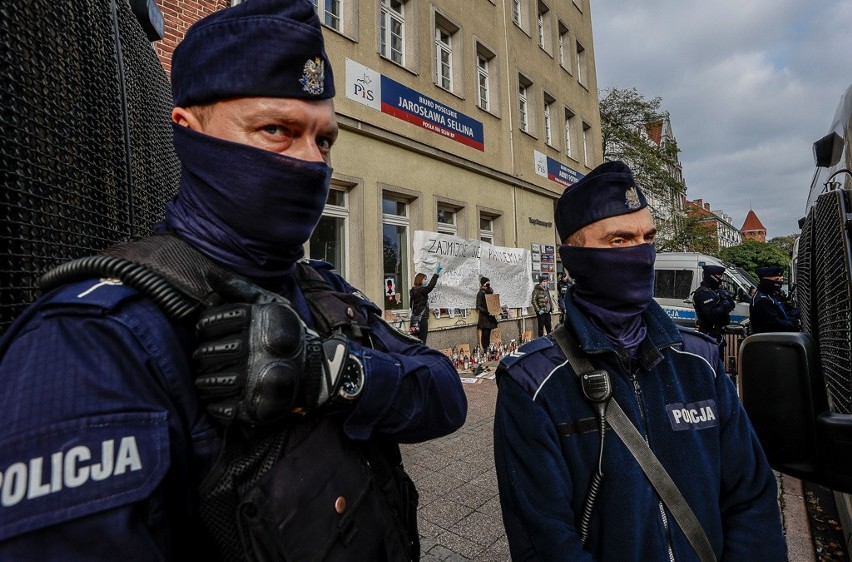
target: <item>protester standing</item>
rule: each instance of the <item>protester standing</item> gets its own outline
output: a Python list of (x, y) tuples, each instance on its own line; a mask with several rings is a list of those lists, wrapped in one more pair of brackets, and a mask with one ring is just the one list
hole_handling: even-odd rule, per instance
[(490, 285), (490, 280), (484, 276), (480, 278), (480, 288), (476, 296), (476, 308), (479, 314), (477, 325), (481, 333), (480, 340), (483, 351), (486, 352), (490, 344), (491, 335), (491, 331), (498, 326), (497, 318), (489, 312), (488, 309), (485, 294), (492, 294), (494, 292)]
[(531, 299), (533, 308), (536, 313), (538, 338), (552, 332), (551, 321), (551, 314), (553, 309), (551, 296), (547, 284), (548, 281), (546, 277), (540, 276), (537, 283), (533, 289)]
[(410, 290), (411, 318), (411, 326), (417, 325), (417, 329), (416, 336), (425, 344), (427, 339), (429, 318), (428, 296), (435, 287), (441, 271), (441, 266), (439, 263), (435, 272), (432, 276), (428, 284), (424, 286), (424, 282), (427, 274), (419, 273), (415, 276), (414, 285)]

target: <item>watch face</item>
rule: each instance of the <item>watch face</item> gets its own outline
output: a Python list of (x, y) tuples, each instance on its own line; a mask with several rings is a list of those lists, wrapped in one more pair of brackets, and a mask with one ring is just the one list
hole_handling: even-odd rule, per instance
[(353, 355), (350, 354), (345, 371), (342, 375), (342, 380), (339, 393), (342, 398), (349, 400), (353, 399), (359, 395), (362, 388), (364, 380), (363, 367), (359, 359)]

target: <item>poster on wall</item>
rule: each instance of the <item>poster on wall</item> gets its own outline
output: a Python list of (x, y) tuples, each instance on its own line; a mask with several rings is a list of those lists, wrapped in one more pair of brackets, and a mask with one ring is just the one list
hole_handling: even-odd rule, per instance
[(529, 304), (533, 285), (531, 281), (532, 267), (529, 253), (526, 249), (495, 246), (489, 243), (446, 234), (419, 230), (414, 232), (413, 245), (414, 271), (431, 277), (440, 262), (442, 269), (437, 285), (429, 295), (429, 308), (475, 308), (480, 276), (489, 277), (492, 290), (500, 295), (501, 304), (511, 308), (522, 308)]

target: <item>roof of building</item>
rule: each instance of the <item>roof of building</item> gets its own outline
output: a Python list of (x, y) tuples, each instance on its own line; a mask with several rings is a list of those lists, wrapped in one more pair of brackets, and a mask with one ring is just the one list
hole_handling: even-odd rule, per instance
[(754, 211), (750, 209), (741, 228), (741, 232), (755, 231), (759, 230), (766, 231), (766, 227), (762, 223)]

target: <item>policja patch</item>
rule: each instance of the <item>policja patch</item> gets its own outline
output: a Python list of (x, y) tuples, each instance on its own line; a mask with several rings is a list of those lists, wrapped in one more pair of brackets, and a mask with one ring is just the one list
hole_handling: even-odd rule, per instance
[(710, 399), (689, 404), (675, 403), (666, 405), (666, 409), (673, 431), (679, 431), (703, 429), (719, 425), (719, 418), (717, 406), (714, 400)]

